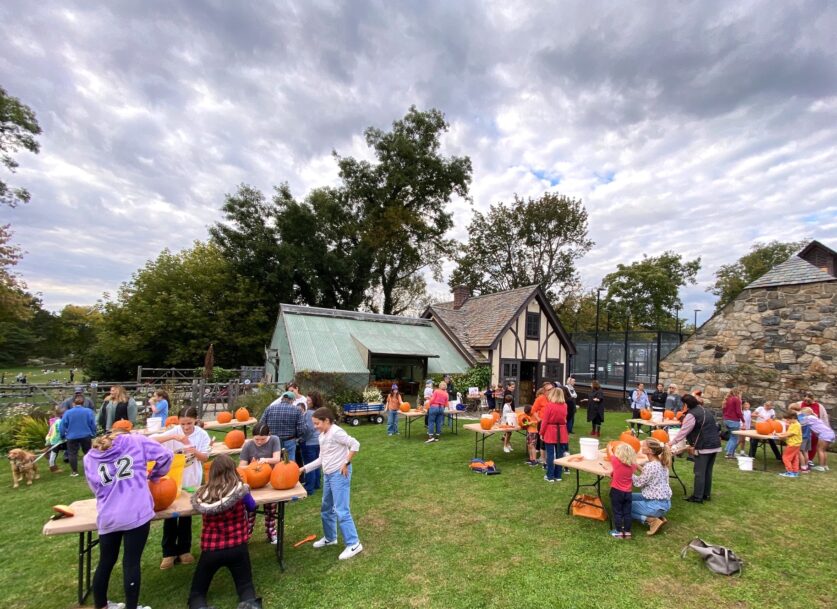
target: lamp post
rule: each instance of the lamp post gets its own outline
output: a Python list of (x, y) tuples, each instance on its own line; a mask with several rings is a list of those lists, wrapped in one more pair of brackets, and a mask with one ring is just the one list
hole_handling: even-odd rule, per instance
[(679, 306), (675, 307), (676, 319), (676, 323), (675, 330), (679, 335), (679, 310), (680, 310)]
[(698, 327), (697, 324), (697, 314), (702, 310), (698, 309), (694, 309), (694, 332), (696, 333)]
[(594, 361), (593, 380), (597, 380), (598, 366), (598, 356), (599, 334), (600, 303), (600, 293), (603, 288), (598, 288), (596, 291), (597, 296), (596, 303), (595, 337), (594, 340)]

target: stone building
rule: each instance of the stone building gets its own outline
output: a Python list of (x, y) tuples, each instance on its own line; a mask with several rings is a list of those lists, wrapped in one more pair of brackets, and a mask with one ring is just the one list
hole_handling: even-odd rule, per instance
[(716, 314), (661, 362), (660, 377), (663, 382), (674, 382), (684, 389), (702, 387), (706, 398), (714, 407), (720, 407), (729, 387), (738, 387), (754, 407), (765, 400), (772, 400), (779, 408), (799, 400), (804, 391), (811, 390), (819, 402), (826, 406), (833, 416), (837, 399), (837, 313), (837, 253), (814, 240), (801, 251), (747, 286), (737, 298)]

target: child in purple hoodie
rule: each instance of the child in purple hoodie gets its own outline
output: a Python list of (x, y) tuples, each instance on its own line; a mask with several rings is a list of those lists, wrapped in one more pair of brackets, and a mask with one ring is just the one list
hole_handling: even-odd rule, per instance
[[(150, 529), (150, 521), (154, 518), (153, 500), (148, 487), (148, 479), (155, 480), (168, 473), (172, 460), (172, 452), (158, 443), (142, 435), (119, 432), (111, 432), (94, 440), (91, 451), (84, 456), (84, 471), (88, 484), (97, 498), (97, 527), (99, 535), (100, 559), (93, 578), (94, 607), (103, 609), (113, 605), (106, 599), (110, 575), (119, 556), (120, 545), (124, 543), (123, 562), (123, 575), (126, 609), (137, 609), (140, 589), (140, 562)], [(147, 461), (156, 462), (151, 472), (147, 473)]]

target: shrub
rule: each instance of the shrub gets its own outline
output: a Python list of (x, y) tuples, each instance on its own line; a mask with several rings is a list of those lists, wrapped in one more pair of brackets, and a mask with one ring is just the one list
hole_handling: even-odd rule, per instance
[(280, 396), (276, 387), (260, 386), (255, 390), (240, 397), (235, 402), (235, 409), (243, 407), (249, 411), (252, 417), (260, 418), (265, 409)]
[(48, 422), (45, 418), (32, 416), (24, 416), (17, 419), (14, 429), (14, 446), (31, 450), (37, 450), (45, 447), (45, 437), (49, 428)]
[(381, 391), (377, 388), (370, 385), (365, 388), (362, 394), (362, 402), (369, 403), (378, 404), (383, 402), (383, 397)]

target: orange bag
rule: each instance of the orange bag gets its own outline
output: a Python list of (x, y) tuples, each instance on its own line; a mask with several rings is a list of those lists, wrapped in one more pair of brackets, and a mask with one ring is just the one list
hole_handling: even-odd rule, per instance
[(602, 521), (608, 520), (608, 516), (600, 498), (590, 495), (579, 495), (572, 503), (571, 511), (572, 515)]

